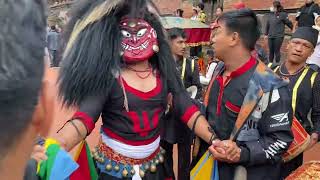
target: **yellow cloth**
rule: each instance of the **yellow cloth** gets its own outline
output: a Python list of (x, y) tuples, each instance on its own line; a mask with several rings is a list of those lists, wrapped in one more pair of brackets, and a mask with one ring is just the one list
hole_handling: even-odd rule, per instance
[(206, 21), (206, 14), (202, 11), (201, 11), (198, 16), (198, 21), (199, 21), (203, 23), (207, 22)]
[[(194, 168), (192, 169), (190, 174), (191, 180), (211, 180), (213, 176), (214, 170), (213, 172), (214, 160), (214, 159), (212, 155), (207, 151), (201, 158)], [(218, 167), (214, 167), (215, 168), (217, 168)]]

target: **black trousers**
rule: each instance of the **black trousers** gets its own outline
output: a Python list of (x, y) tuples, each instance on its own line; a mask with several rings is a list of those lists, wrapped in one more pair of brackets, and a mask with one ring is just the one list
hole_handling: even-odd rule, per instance
[[(178, 180), (189, 180), (190, 178), (190, 171), (191, 151), (191, 141), (187, 141), (177, 143), (178, 147)], [(165, 149), (166, 151), (166, 158), (165, 163), (166, 173), (166, 177), (169, 178), (175, 179), (174, 173), (173, 170), (173, 144), (168, 143), (168, 142), (162, 140), (161, 143), (161, 147)]]
[(302, 153), (290, 161), (286, 163), (283, 163), (281, 167), (281, 179), (285, 179), (288, 176), (295, 170), (300, 166), (303, 164), (303, 153)]
[(269, 52), (270, 50), (269, 58), (269, 62), (272, 63), (274, 62), (274, 58), (275, 58), (275, 62), (278, 63), (280, 62), (281, 58), (281, 53), (280, 51), (283, 41), (284, 38), (282, 37), (278, 38), (268, 38)]

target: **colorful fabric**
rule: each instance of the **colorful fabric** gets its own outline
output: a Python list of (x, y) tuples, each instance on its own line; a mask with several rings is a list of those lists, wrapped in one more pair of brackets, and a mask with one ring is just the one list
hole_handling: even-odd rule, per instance
[(192, 170), (190, 176), (191, 176), (191, 180), (219, 180), (219, 177), (217, 160), (214, 160), (214, 159), (211, 154), (207, 151), (202, 157), (195, 167)]
[(76, 159), (74, 160), (78, 163), (79, 167), (70, 177), (70, 180), (97, 180), (98, 178), (98, 177), (91, 153), (88, 145), (86, 141), (82, 141), (74, 158)]
[(71, 157), (67, 152), (60, 148), (60, 146), (57, 141), (56, 141), (52, 139), (47, 139), (44, 145), (48, 159), (38, 164), (38, 169), (37, 173), (41, 180), (54, 180), (59, 179), (64, 180), (69, 179), (69, 177), (78, 167), (78, 165), (73, 161)]

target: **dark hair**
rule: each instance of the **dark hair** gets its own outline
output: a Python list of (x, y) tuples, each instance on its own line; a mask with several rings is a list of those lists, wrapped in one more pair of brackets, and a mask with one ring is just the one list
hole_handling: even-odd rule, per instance
[(204, 4), (203, 3), (199, 3), (198, 6), (202, 11), (204, 8)]
[(223, 11), (223, 7), (222, 6), (218, 6), (217, 9), (221, 9), (222, 13)]
[(56, 30), (56, 27), (55, 26), (51, 26), (50, 29), (52, 30)]
[(171, 41), (172, 40), (173, 40), (180, 37), (185, 38), (187, 38), (186, 34), (184, 30), (180, 28), (173, 28), (169, 30), (168, 31), (168, 35)]
[(284, 10), (283, 6), (282, 6), (280, 1), (276, 0), (273, 2), (273, 6), (277, 9), (277, 12), (283, 12)]
[(239, 33), (242, 42), (245, 47), (249, 50), (254, 50), (255, 45), (260, 36), (260, 26), (257, 18), (255, 12), (250, 9), (244, 8), (237, 10), (229, 11), (221, 15), (218, 19), (218, 23), (220, 22), (224, 22), (227, 29), (231, 32), (235, 32)]
[(207, 50), (206, 54), (211, 57), (214, 57), (214, 51), (212, 49), (208, 49), (210, 50)]
[(63, 58), (59, 79), (59, 91), (60, 95), (63, 99), (64, 104), (68, 106), (74, 105), (78, 106), (87, 98), (91, 96), (104, 95), (110, 93), (111, 87), (116, 81), (117, 75), (120, 72), (121, 66), (125, 65), (120, 54), (122, 50), (121, 43), (122, 37), (119, 25), (122, 17), (141, 18), (148, 22), (156, 31), (159, 48), (159, 52), (153, 55), (149, 60), (152, 66), (159, 71), (164, 81), (167, 81), (168, 87), (173, 94), (179, 91), (183, 91), (183, 86), (175, 69), (175, 63), (173, 59), (164, 29), (156, 12), (150, 12), (149, 7), (157, 11), (157, 9), (151, 0), (124, 0), (113, 3), (111, 0), (108, 4), (105, 0), (99, 0), (91, 1), (83, 0), (79, 6), (75, 6), (75, 8), (64, 38), (68, 40), (77, 21), (85, 19), (94, 9), (103, 3), (107, 3), (102, 5), (111, 11), (89, 25), (79, 33), (69, 51), (66, 51)]
[(193, 9), (194, 12), (197, 13), (198, 13), (198, 10), (197, 9)]
[(183, 15), (184, 11), (181, 9), (177, 9), (176, 12), (177, 12), (179, 17), (183, 17)]
[(13, 145), (23, 134), (32, 121), (32, 116), (38, 101), (39, 92), (41, 87), (44, 70), (44, 55), (46, 28), (45, 5), (46, 2), (42, 0), (35, 0), (31, 1), (21, 0), (10, 1), (4, 0), (0, 0), (1, 7), (0, 14), (0, 20), (1, 24), (0, 33), (0, 117), (1, 130), (0, 133), (0, 149), (1, 159), (3, 159)]

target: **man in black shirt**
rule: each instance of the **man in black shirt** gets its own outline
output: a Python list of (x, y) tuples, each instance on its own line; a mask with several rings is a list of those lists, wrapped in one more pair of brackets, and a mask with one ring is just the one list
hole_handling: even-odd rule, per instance
[[(219, 176), (226, 180), (238, 179), (237, 171), (246, 176), (248, 180), (271, 179), (279, 179), (280, 175), (281, 156), (289, 146), (292, 141), (291, 127), (292, 113), (287, 85), (288, 83), (277, 76), (261, 62), (251, 56), (251, 52), (254, 48), (260, 34), (257, 17), (253, 11), (248, 9), (243, 9), (224, 13), (217, 21), (219, 26), (216, 31), (213, 40), (216, 57), (224, 63), (218, 65), (214, 73), (205, 97), (206, 113), (207, 120), (220, 140), (214, 141), (209, 149), (214, 157), (218, 162)], [(197, 158), (198, 160), (209, 145), (205, 143), (201, 143), (200, 148), (200, 153)], [(246, 172), (240, 171), (240, 166), (245, 166)], [(225, 152), (221, 151), (223, 148)]]
[(298, 27), (302, 27), (304, 26), (311, 27), (316, 23), (314, 22), (316, 15), (320, 15), (320, 9), (317, 3), (316, 3), (312, 0), (305, 0), (305, 5), (300, 8), (297, 13), (295, 26), (294, 30), (295, 29)]
[[(313, 147), (318, 142), (320, 130), (320, 77), (317, 72), (309, 67), (306, 63), (307, 58), (311, 55), (317, 42), (318, 31), (310, 27), (300, 27), (292, 36), (292, 38), (288, 45), (288, 53), (287, 60), (276, 69), (275, 68), (276, 73), (282, 77), (290, 80), (289, 87), (290, 92), (292, 95), (292, 105), (295, 116), (305, 129), (311, 136), (309, 148)], [(301, 154), (283, 165), (282, 176), (284, 178), (297, 168), (303, 164), (303, 154)]]
[[(190, 179), (189, 174), (190, 158), (192, 138), (191, 131), (187, 126), (180, 122), (176, 120), (178, 118), (173, 116), (172, 109), (168, 113), (166, 117), (167, 121), (172, 122), (173, 128), (168, 127), (167, 123), (164, 128), (166, 128), (165, 134), (161, 143), (162, 147), (167, 151), (168, 157), (166, 160), (167, 166), (171, 168), (167, 170), (167, 177), (174, 177), (173, 168), (172, 151), (174, 142), (178, 144), (178, 179), (181, 180)], [(185, 50), (187, 37), (183, 29), (177, 28), (173, 28), (168, 31), (170, 40), (171, 50), (177, 65), (177, 69), (180, 75), (185, 88), (192, 86), (197, 86), (197, 94), (199, 95), (201, 91), (201, 86), (199, 76), (199, 72), (197, 63), (195, 59), (185, 57)]]

